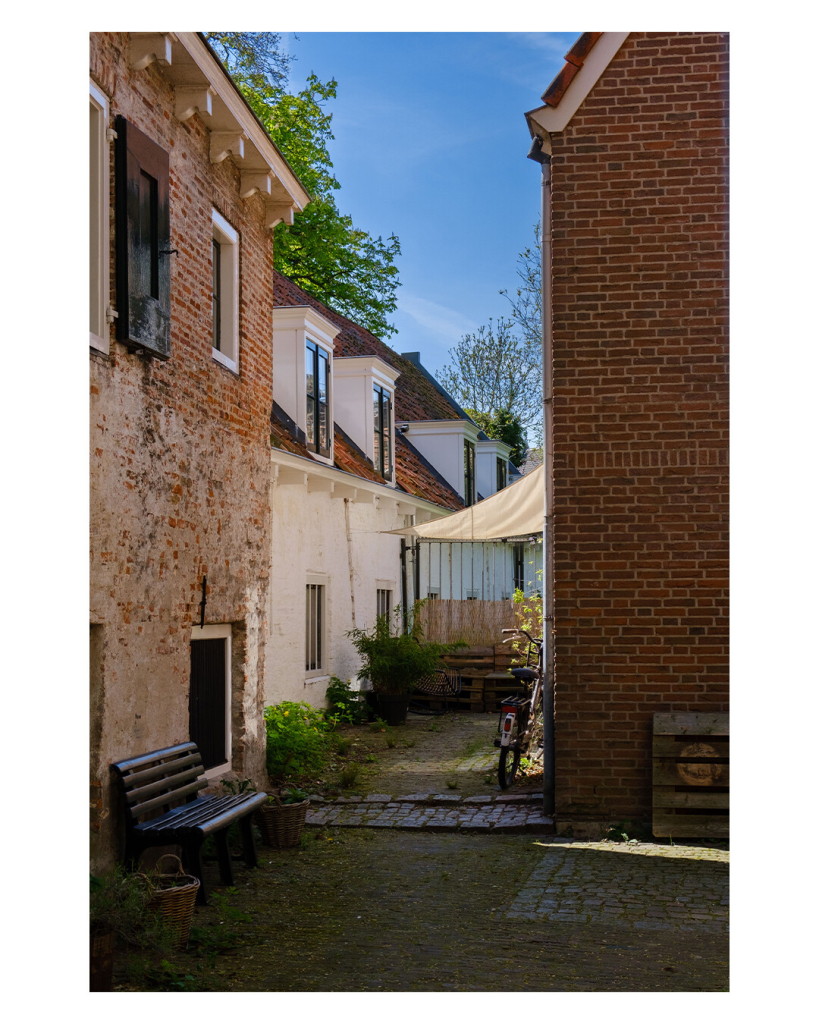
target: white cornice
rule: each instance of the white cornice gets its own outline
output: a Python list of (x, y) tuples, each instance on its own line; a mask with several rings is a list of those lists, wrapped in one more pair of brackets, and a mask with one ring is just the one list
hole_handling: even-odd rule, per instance
[(371, 376), (379, 383), (392, 389), (401, 373), (376, 355), (369, 354), (360, 356), (334, 357), (334, 372), (336, 379), (350, 377)]
[(579, 71), (569, 84), (556, 107), (542, 106), (526, 113), (531, 134), (543, 137), (543, 132), (550, 133), (563, 131), (579, 108), (628, 36), (629, 32), (604, 32), (592, 48)]
[[(293, 212), (304, 209), (311, 197), (230, 80), (227, 74), (197, 33), (182, 32), (178, 33), (131, 33), (131, 64), (140, 71), (155, 62), (163, 75), (176, 87), (176, 115), (183, 121), (197, 113), (216, 138), (211, 149), (211, 159), (217, 163), (230, 153), (242, 173), (244, 180), (257, 182), (264, 187), (251, 189), (262, 193), (267, 210), (266, 225), (270, 230), (281, 221), (292, 223)], [(269, 187), (265, 186), (264, 176), (270, 177)]]
[(273, 329), (292, 330), (301, 330), (316, 336), (316, 340), (321, 342), (332, 350), (333, 341), (341, 329), (311, 306), (307, 305), (274, 307), (272, 314)]
[(377, 498), (381, 507), (395, 505), (399, 514), (416, 514), (421, 511), (433, 517), (451, 514), (452, 510), (384, 484), (362, 478), (331, 466), (319, 464), (311, 459), (278, 449), (271, 448), (272, 479), (276, 486), (295, 484), (307, 486), (309, 490), (327, 491), (333, 498), (346, 498), (357, 503), (374, 504)]

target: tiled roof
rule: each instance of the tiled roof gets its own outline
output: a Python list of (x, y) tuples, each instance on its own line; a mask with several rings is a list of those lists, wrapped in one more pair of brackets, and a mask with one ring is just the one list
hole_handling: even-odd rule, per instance
[(273, 282), (276, 305), (310, 305), (341, 329), (335, 340), (334, 352), (337, 357), (368, 355), (377, 355), (401, 374), (396, 383), (395, 402), (396, 422), (455, 419), (461, 418), (458, 410), (414, 364), (397, 353), (369, 331), (317, 300), (280, 273), (274, 271)]
[(339, 469), (365, 479), (384, 484), (384, 479), (361, 450), (338, 425), (334, 423), (334, 465)]
[(552, 107), (556, 107), (562, 98), (568, 86), (583, 65), (584, 61), (602, 33), (587, 32), (581, 35), (565, 56), (566, 63), (542, 96), (543, 104)]
[[(280, 273), (274, 271), (273, 282), (276, 303), (280, 306), (311, 306), (341, 329), (334, 342), (334, 353), (337, 357), (367, 355), (376, 355), (401, 373), (396, 383), (395, 418), (397, 422), (427, 420), (460, 419), (462, 412), (420, 367), (397, 353), (371, 333), (317, 300)], [(450, 485), (398, 430), (395, 443), (396, 482), (399, 490), (452, 510), (464, 508), (463, 501)], [(338, 425), (334, 423), (334, 463), (336, 468), (374, 482), (384, 483), (383, 478), (362, 451)], [(273, 447), (312, 459), (297, 429), (282, 410), (275, 406), (271, 418), (271, 442)]]

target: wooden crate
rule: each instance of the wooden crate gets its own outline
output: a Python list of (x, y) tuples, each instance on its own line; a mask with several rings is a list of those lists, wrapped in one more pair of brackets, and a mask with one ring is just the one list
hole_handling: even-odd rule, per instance
[(709, 713), (656, 713), (653, 724), (653, 836), (660, 838), (727, 838), (729, 834), (729, 719), (727, 714)]

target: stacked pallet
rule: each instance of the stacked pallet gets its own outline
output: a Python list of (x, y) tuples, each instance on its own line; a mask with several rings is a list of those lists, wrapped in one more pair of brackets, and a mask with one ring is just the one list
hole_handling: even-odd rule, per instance
[(484, 703), (484, 677), (494, 669), (494, 653), (492, 647), (471, 647), (448, 654), (443, 659), (448, 666), (460, 672), (462, 685), (456, 706), (463, 710), (482, 711)]
[(688, 713), (666, 714), (658, 713), (653, 716), (653, 833), (656, 838), (727, 838), (729, 833), (729, 731), (727, 714), (707, 713)]

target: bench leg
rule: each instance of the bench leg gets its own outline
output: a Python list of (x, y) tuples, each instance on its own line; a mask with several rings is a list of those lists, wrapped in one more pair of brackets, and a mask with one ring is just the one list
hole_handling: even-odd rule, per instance
[(230, 852), (228, 846), (228, 829), (224, 828), (214, 835), (220, 872), (220, 877), (223, 884), (229, 886), (233, 885), (234, 880)]
[(258, 863), (251, 815), (245, 815), (239, 822), (242, 839), (244, 860), (248, 867), (255, 868)]
[(197, 892), (196, 901), (196, 905), (207, 905), (207, 891), (205, 882), (201, 852), (201, 842), (192, 841), (183, 846), (183, 860), (188, 873), (199, 879), (200, 884)]

